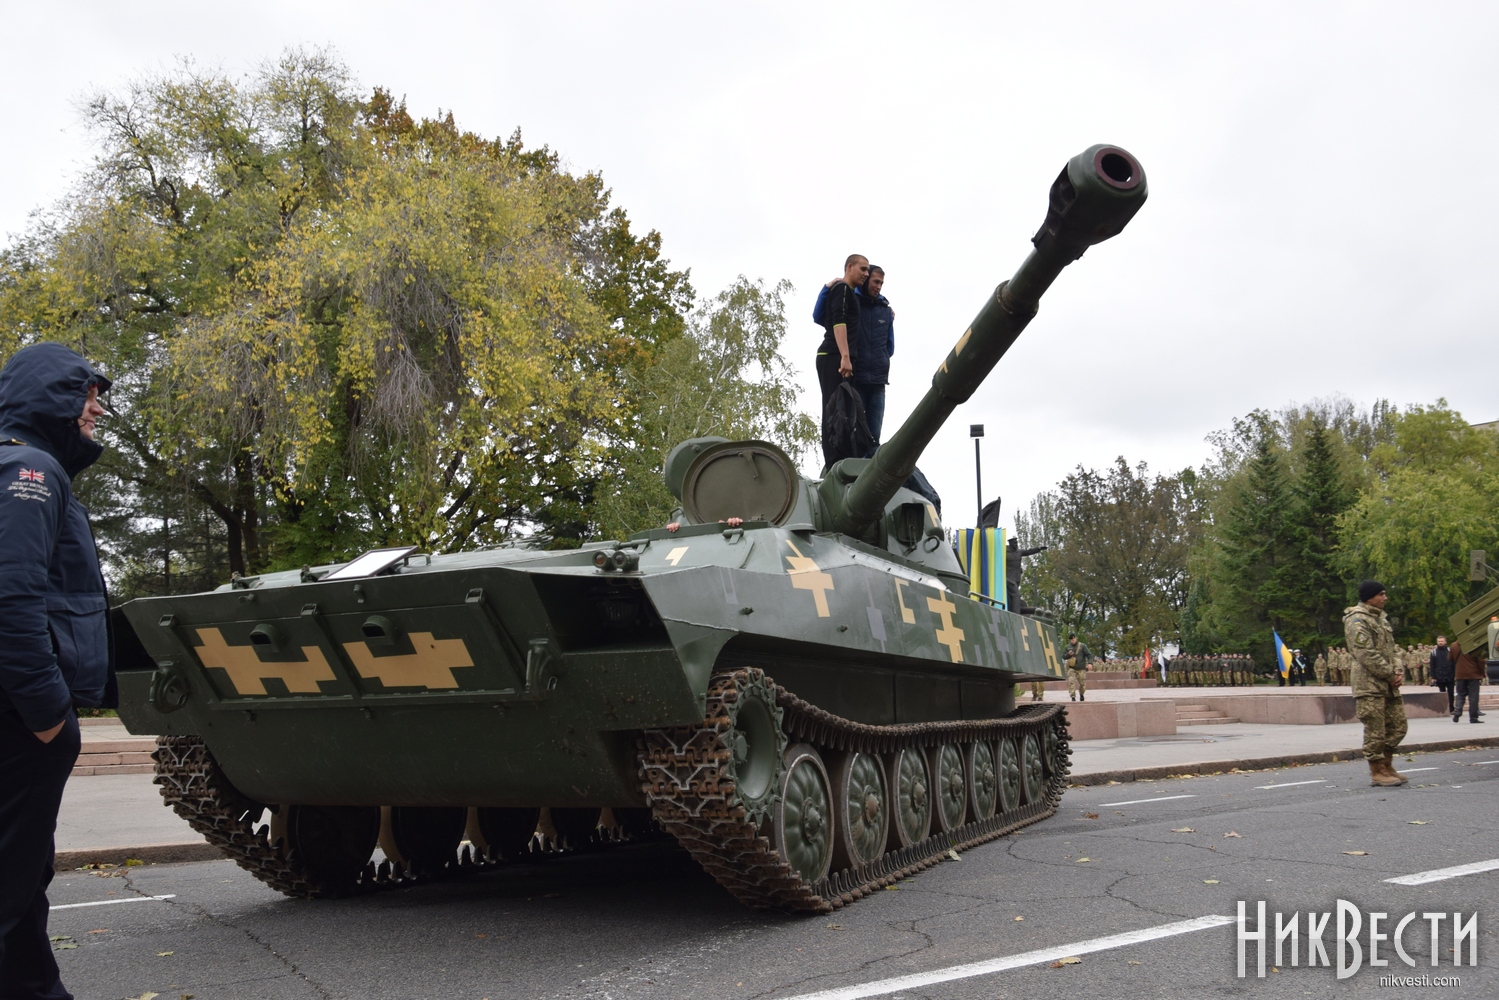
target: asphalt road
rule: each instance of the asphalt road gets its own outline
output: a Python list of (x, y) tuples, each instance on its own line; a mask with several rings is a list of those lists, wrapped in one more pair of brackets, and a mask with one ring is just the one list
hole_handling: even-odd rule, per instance
[[(52, 933), (69, 936), (58, 955), (66, 981), (81, 1000), (129, 998), (313, 998), (792, 997), (837, 990), (847, 1000), (862, 996), (954, 998), (1045, 997), (1361, 996), (1380, 991), (1380, 975), (1460, 976), (1454, 995), (1499, 997), (1495, 924), (1499, 917), (1499, 868), (1415, 885), (1389, 884), (1389, 878), (1499, 858), (1499, 750), (1417, 756), (1407, 788), (1372, 789), (1361, 761), (1266, 772), (1071, 789), (1056, 817), (983, 847), (828, 917), (802, 918), (745, 911), (670, 844), (644, 844), (331, 903), (286, 899), (228, 862), (149, 866), (119, 873), (58, 875), (52, 894), (53, 906), (125, 899), (133, 902), (53, 909)], [(1383, 930), (1411, 911), (1478, 912), (1478, 967), (1451, 967), (1451, 930), (1444, 925), (1436, 970), (1429, 963), (1429, 924), (1420, 915), (1403, 936), (1414, 970), (1381, 945), (1390, 967), (1362, 970), (1340, 982), (1332, 968), (1306, 968), (1306, 928), (1301, 925), (1301, 966), (1278, 968), (1258, 980), (1250, 946), (1248, 978), (1236, 978), (1236, 928), (1229, 924), (1112, 947), (1098, 939), (1129, 932), (1163, 934), (1187, 919), (1235, 915), (1238, 902), (1264, 900), (1269, 914), (1334, 910), (1338, 898), (1391, 915)], [(1032, 953), (1014, 967), (977, 975), (957, 967)], [(1276, 965), (1272, 932), (1266, 966)]]

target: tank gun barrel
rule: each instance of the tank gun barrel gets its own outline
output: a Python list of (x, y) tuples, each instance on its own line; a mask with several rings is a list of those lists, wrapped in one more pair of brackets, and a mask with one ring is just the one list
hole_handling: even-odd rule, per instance
[(828, 479), (848, 487), (830, 511), (832, 529), (857, 536), (883, 515), (886, 505), (912, 474), (922, 453), (955, 408), (970, 398), (1036, 313), (1040, 298), (1063, 269), (1091, 246), (1119, 234), (1147, 198), (1144, 170), (1133, 156), (1117, 146), (1095, 145), (1070, 160), (1051, 187), (1046, 218), (1033, 240), (1034, 248), (1009, 281), (1000, 284), (934, 374), (932, 385), (911, 415), (861, 470), (841, 462), (828, 471)]

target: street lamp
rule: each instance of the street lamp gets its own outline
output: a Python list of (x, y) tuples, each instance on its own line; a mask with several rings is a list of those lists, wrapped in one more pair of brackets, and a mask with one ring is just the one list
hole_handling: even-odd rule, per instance
[(981, 474), (980, 439), (985, 435), (984, 424), (970, 424), (970, 435), (974, 440), (977, 507), (976, 526), (981, 526), (982, 515), (984, 507)]

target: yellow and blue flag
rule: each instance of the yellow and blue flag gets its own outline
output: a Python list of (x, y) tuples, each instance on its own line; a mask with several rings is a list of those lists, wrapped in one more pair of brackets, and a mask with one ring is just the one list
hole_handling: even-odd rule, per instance
[(1001, 607), (1006, 607), (1006, 585), (1005, 570), (1006, 534), (1004, 528), (984, 528), (980, 529), (956, 529), (955, 546), (960, 564), (969, 578), (971, 595)]
[(1277, 663), (1282, 677), (1288, 677), (1293, 658), (1290, 649), (1286, 646), (1276, 630), (1272, 630), (1275, 646)]

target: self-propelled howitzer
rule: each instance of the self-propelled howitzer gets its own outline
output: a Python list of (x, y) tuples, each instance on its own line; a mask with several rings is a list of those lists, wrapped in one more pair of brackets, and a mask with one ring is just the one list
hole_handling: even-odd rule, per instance
[(132, 732), (158, 734), (157, 780), (168, 803), (227, 854), (268, 883), (291, 894), (334, 895), (639, 837), (671, 835), (745, 903), (824, 913), (943, 856), (1051, 815), (1066, 783), (1068, 748), (1061, 705), (1014, 705), (1016, 680), (1061, 677), (1056, 634), (1045, 622), (973, 599), (934, 508), (901, 485), (949, 412), (973, 392), (1034, 313), (1039, 294), (1089, 245), (1116, 234), (1145, 199), (1144, 173), (1117, 147), (1094, 147), (1066, 165), (1028, 261), (994, 294), (940, 368), (924, 401), (872, 460), (844, 461), (812, 482), (773, 444), (706, 438), (679, 444), (663, 471), (683, 507), (670, 525), (565, 552), (518, 546), (424, 557), (407, 549), (369, 552), (352, 562), (238, 579), (212, 593), (136, 600), (116, 611), (122, 717)]

